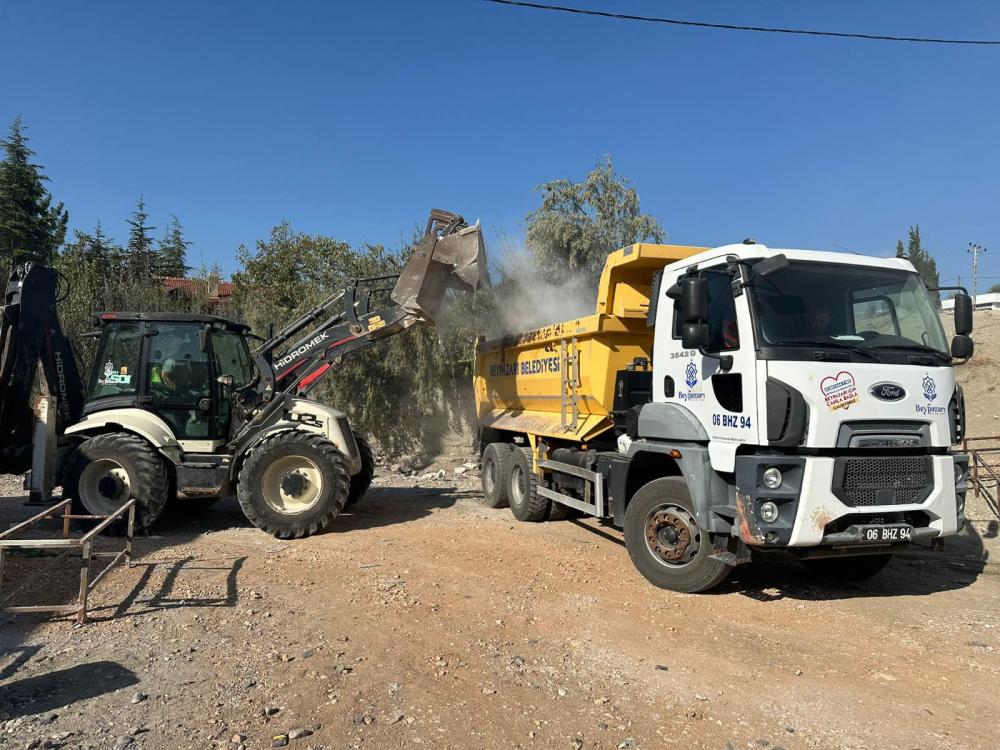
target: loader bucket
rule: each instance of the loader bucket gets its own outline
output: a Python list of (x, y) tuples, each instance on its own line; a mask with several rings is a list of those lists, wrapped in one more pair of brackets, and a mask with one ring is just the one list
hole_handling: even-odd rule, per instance
[(489, 283), (484, 245), (479, 225), (469, 226), (461, 216), (435, 208), (431, 213), (426, 232), (415, 248), (411, 257), (402, 270), (390, 298), (408, 312), (431, 323), (439, 311), (447, 289), (472, 292)]

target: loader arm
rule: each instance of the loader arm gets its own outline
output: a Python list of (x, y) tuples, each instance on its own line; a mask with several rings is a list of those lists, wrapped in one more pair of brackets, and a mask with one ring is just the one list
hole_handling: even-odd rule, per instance
[(63, 333), (55, 306), (60, 299), (60, 277), (56, 269), (33, 263), (16, 266), (10, 276), (0, 317), (0, 473), (22, 473), (30, 467), (33, 435), (32, 397), (34, 390), (38, 363), (41, 362), (48, 392), (54, 399), (56, 415), (56, 434), (61, 435), (65, 428), (79, 420), (84, 404), (84, 386), (69, 339)]
[[(354, 280), (261, 345), (254, 353), (256, 381), (234, 393), (234, 405), (243, 425), (235, 432), (231, 443), (238, 449), (253, 437), (257, 427), (263, 424), (291, 398), (306, 395), (350, 353), (394, 335), (419, 322), (433, 323), (448, 288), (472, 292), (488, 281), (484, 249), (479, 224), (470, 226), (459, 215), (437, 209), (431, 211), (425, 233), (408, 261), (398, 275)], [(391, 304), (372, 311), (372, 297), (384, 297), (388, 292)], [(276, 358), (277, 351), (285, 352)]]

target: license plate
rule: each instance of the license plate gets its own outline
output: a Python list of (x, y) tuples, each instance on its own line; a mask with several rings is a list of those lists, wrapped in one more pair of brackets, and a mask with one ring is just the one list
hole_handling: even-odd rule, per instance
[(867, 544), (875, 544), (905, 542), (909, 542), (911, 538), (912, 526), (904, 524), (887, 524), (883, 525), (856, 525), (849, 528), (860, 534), (860, 543)]

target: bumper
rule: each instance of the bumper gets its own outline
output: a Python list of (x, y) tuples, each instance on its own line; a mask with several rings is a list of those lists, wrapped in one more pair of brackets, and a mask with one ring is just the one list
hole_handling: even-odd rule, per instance
[[(890, 457), (807, 457), (754, 455), (737, 457), (737, 528), (741, 539), (747, 544), (768, 547), (852, 546), (861, 544), (861, 539), (851, 527), (866, 524), (906, 523), (912, 526), (912, 541), (923, 541), (956, 534), (963, 525), (968, 459), (967, 454), (949, 454), (913, 458), (922, 464), (919, 482), (914, 486), (913, 475), (899, 474), (903, 484), (910, 482), (909, 490), (900, 490), (889, 471), (872, 473), (869, 469), (892, 465)], [(858, 492), (845, 485), (845, 461), (870, 462), (864, 490)], [(773, 490), (765, 488), (761, 481), (763, 470), (775, 465), (783, 474), (782, 486)], [(760, 505), (768, 500), (778, 507), (778, 517), (769, 524), (761, 519)], [(885, 480), (885, 487), (872, 486), (872, 477)]]

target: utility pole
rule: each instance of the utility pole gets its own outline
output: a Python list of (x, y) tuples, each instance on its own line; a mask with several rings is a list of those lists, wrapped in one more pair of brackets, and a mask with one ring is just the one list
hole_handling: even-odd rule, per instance
[(977, 291), (977, 274), (979, 255), (986, 252), (987, 249), (977, 244), (970, 242), (967, 252), (972, 253), (972, 294), (973, 306), (975, 306)]

